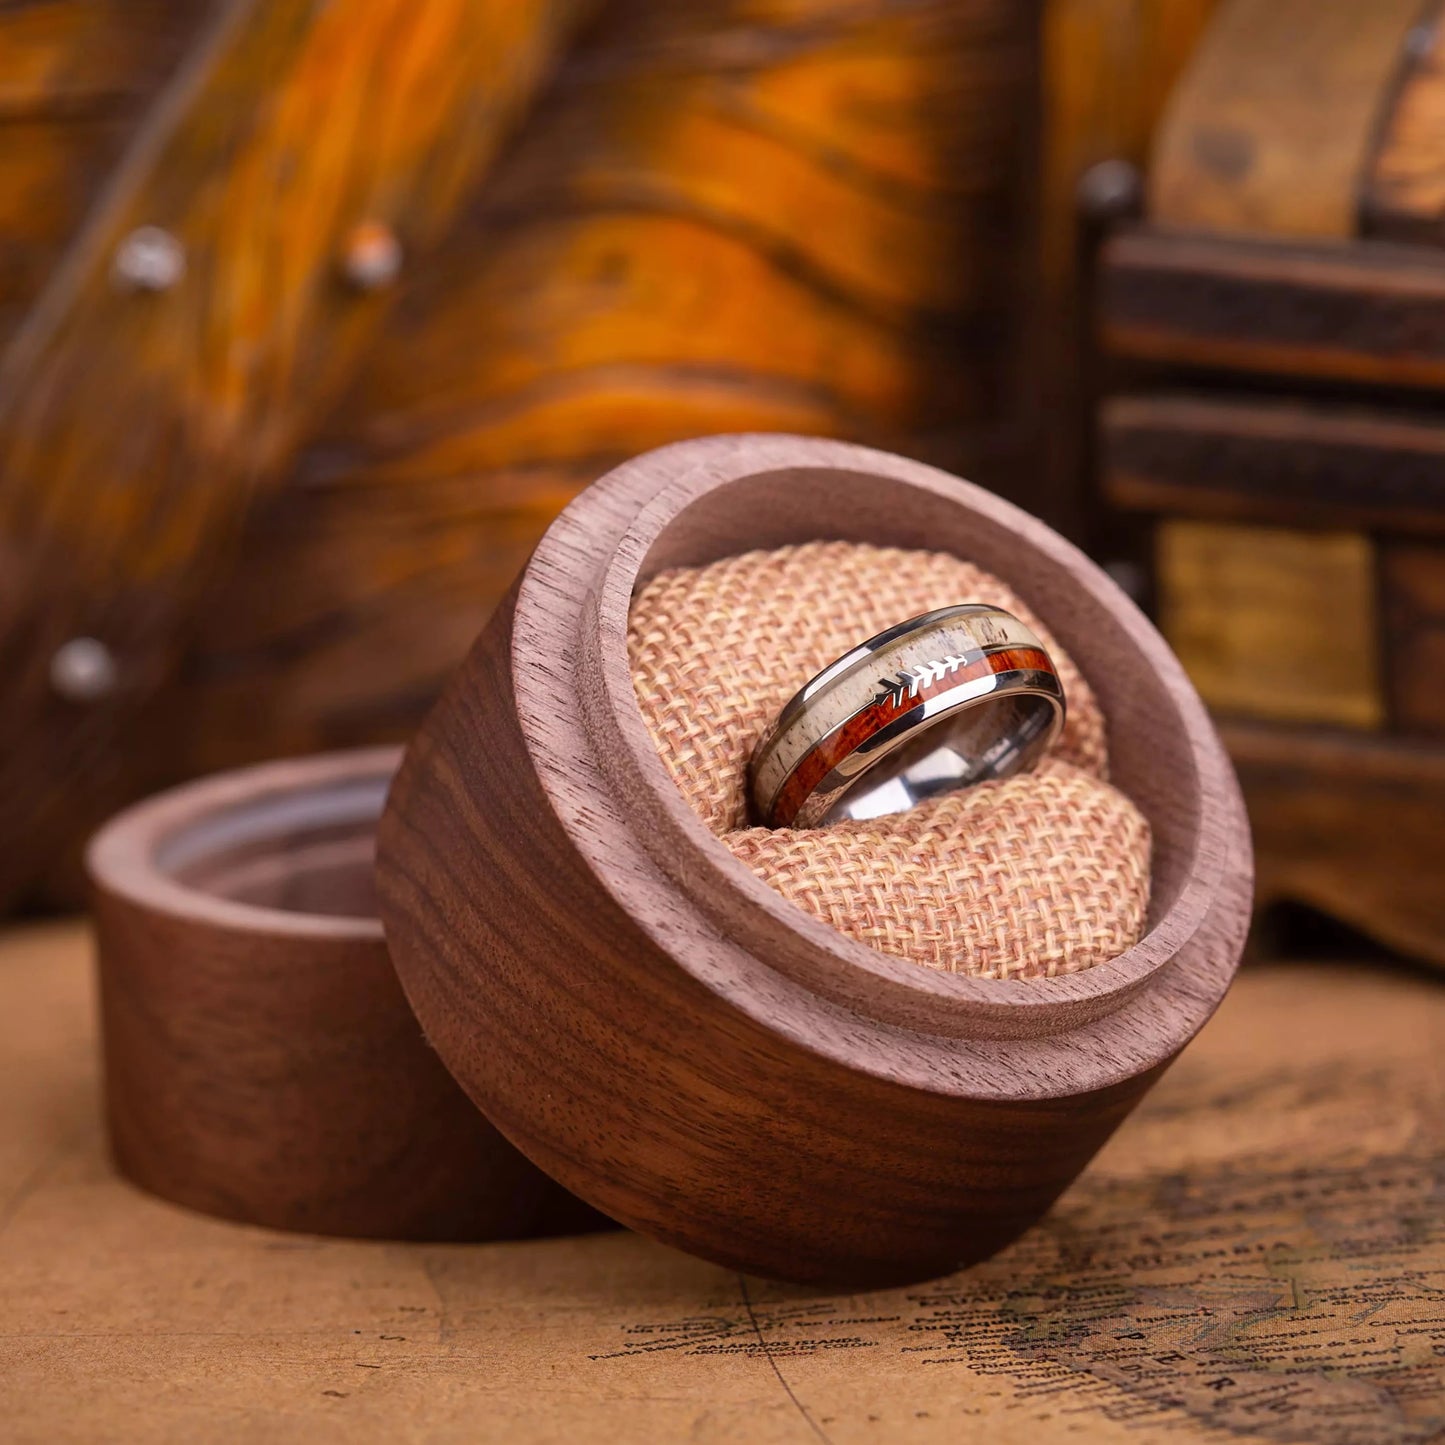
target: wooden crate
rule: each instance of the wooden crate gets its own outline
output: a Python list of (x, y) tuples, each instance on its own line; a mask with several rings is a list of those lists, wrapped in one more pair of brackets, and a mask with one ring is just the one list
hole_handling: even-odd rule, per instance
[(1321, 909), (1403, 950), (1445, 962), (1445, 293), (1445, 43), (1405, 0), (1363, 6), (1336, 0), (1225, 0), (1175, 91), (1155, 139), (1143, 216), (1109, 235), (1098, 257), (1096, 337), (1107, 381), (1097, 409), (1098, 470), (1108, 506), (1148, 521), (1148, 561), (1159, 622), (1221, 719), (1247, 789), (1259, 852), (1261, 901), (1296, 900)]

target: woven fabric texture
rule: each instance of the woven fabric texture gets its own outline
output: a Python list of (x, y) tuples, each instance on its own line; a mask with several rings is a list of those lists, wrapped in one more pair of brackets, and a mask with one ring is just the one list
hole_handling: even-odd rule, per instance
[[(633, 598), (629, 642), (637, 699), (665, 763), (687, 801), (742, 862), (790, 900), (852, 938), (931, 968), (990, 978), (1034, 978), (1079, 971), (1114, 957), (1137, 940), (1144, 928), (1150, 882), (1150, 838), (1146, 819), (1108, 780), (1104, 718), (1088, 683), (1023, 601), (995, 576), (953, 556), (844, 543), (817, 543), (735, 556), (700, 568), (673, 569), (654, 578)], [(1055, 659), (1069, 701), (1066, 727), (1048, 759), (1031, 774), (936, 798), (905, 814), (814, 829), (762, 829), (747, 824), (746, 767), (755, 740), (800, 684), (863, 639), (907, 617), (962, 601), (985, 601), (1013, 612), (1037, 632)]]

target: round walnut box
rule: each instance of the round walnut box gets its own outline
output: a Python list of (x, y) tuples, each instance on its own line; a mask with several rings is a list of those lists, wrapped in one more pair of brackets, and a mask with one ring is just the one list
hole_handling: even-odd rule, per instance
[(131, 1180), (170, 1201), (241, 1222), (329, 1235), (430, 1240), (491, 1240), (595, 1228), (597, 1216), (522, 1158), (476, 1111), (429, 1049), (396, 981), (375, 911), (373, 866), (376, 823), (400, 750), (379, 747), (267, 764), (215, 776), (151, 797), (114, 818), (93, 840), (88, 855), (97, 935), (107, 1122), (116, 1163)]
[[(704, 1257), (763, 1274), (842, 1287), (904, 1282), (947, 1271), (997, 1250), (1047, 1209), (1219, 1003), (1241, 952), (1250, 909), (1250, 841), (1234, 777), (1201, 703), (1155, 630), (1100, 569), (1046, 527), (993, 495), (924, 466), (845, 444), (778, 436), (712, 438), (666, 448), (625, 464), (581, 495), (558, 519), (407, 753), (379, 830), (378, 883), (385, 932), (408, 999), (447, 1067), (489, 1119), (543, 1170), (616, 1220)], [(1090, 680), (1109, 723), (1113, 780), (1148, 818), (1154, 841), (1152, 896), (1145, 935), (1114, 960), (1056, 978), (991, 980), (929, 970), (846, 937), (783, 898), (729, 852), (674, 786), (638, 706), (627, 656), (628, 609), (636, 590), (661, 570), (819, 538), (949, 552), (995, 572), (1025, 598)]]

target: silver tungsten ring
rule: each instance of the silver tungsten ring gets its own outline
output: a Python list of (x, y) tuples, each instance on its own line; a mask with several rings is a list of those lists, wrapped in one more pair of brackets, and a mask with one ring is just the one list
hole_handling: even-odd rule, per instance
[(755, 747), (749, 766), (749, 798), (755, 821), (770, 827), (815, 827), (848, 818), (862, 819), (906, 811), (930, 796), (1028, 770), (1043, 756), (1063, 726), (1066, 708), (1063, 688), (1051, 658), (1035, 634), (1010, 613), (990, 605), (969, 603), (936, 610), (898, 624), (864, 642), (817, 674), (789, 701)]

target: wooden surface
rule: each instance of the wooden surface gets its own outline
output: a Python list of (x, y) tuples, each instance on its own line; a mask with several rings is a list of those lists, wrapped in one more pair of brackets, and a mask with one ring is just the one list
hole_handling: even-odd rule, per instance
[[(178, 8), (162, 47), (146, 5), (110, 70), (97, 56), (117, 23), (100, 0), (70, 0), (4, 19), (0, 88), (74, 65), (149, 89), (120, 155), (97, 149), (66, 214), (92, 218), (74, 236), (42, 205), (47, 251), (16, 260), (37, 289), (13, 296), (30, 314), (10, 349), (0, 430), (0, 646), (12, 698), (0, 727), (0, 900), (39, 882), (61, 893), (82, 838), (116, 805), (183, 777), (276, 755), (405, 737), (565, 499), (615, 461), (674, 437), (746, 427), (857, 435), (955, 459), (1020, 452), (1018, 344), (1034, 33), (1029, 10), (1006, 0), (760, 6), (738, 0), (608, 4), (241, 0)], [(96, 635), (113, 650), (120, 678), (109, 695), (82, 707), (50, 691), (50, 657), (74, 635)], [(116, 284), (117, 247), (140, 224), (163, 227), (187, 246), (191, 265), (163, 292)], [(368, 287), (348, 271), (357, 228), (395, 237), (399, 272)], [(131, 69), (134, 50), (156, 44), (143, 77)]]
[(1438, 245), (1445, 243), (1445, 38), (1442, 34), (1440, 6), (1433, 4), (1424, 7), (1393, 95), (1387, 95), (1374, 151), (1361, 191), (1361, 229), (1367, 234)]
[(1407, 36), (1422, 12), (1419, 0), (1223, 0), (1166, 107), (1150, 163), (1148, 213), (1153, 223), (1172, 228), (1289, 238), (1346, 239), (1356, 234), (1361, 185), (1374, 148), (1377, 127), (1405, 55)]
[(400, 752), (375, 749), (276, 763), (215, 777), (148, 799), (106, 826), (89, 851), (97, 928), (107, 1116), (112, 1146), (122, 1173), (158, 1195), (230, 1219), (316, 1233), (366, 1237), (475, 1240), (583, 1230), (596, 1223), (592, 1213), (529, 1165), (475, 1110), (428, 1047), (397, 983), (376, 917), (373, 878), (375, 824)]
[(1224, 713), (1365, 728), (1379, 727), (1384, 717), (1374, 554), (1369, 539), (1359, 534), (1241, 526), (1169, 517), (1160, 522), (1156, 534), (1156, 581), (1160, 626), (1207, 702)]
[(1386, 542), (1380, 558), (1382, 605), (1396, 660), (1390, 676), (1391, 714), (1396, 726), (1404, 733), (1438, 737), (1445, 736), (1445, 548), (1408, 541)]
[(1228, 0), (1219, 10), (1162, 123), (1144, 222), (1116, 227), (1100, 249), (1099, 335), (1114, 396), (1099, 407), (1099, 473), (1105, 498), (1131, 515), (1118, 526), (1143, 564), (1164, 630), (1228, 728), (1256, 833), (1261, 901), (1302, 901), (1424, 960), (1445, 963), (1438, 859), (1445, 840), (1441, 805), (1445, 579), (1445, 432), (1438, 400), (1445, 383), (1441, 136), (1445, 94), (1441, 5), (1330, 0)]
[(1109, 351), (1128, 361), (1403, 388), (1445, 387), (1445, 270), (1435, 249), (1363, 240), (1347, 248), (1230, 239), (1146, 229), (1122, 229), (1103, 246), (1099, 279), (1101, 340)]
[(846, 1296), (764, 1284), (626, 1234), (487, 1246), (389, 1245), (313, 1239), (223, 1223), (155, 1200), (118, 1180), (104, 1157), (87, 941), (78, 927), (0, 937), (0, 1392), (6, 1439), (21, 1445), (106, 1439), (156, 1445), (214, 1438), (279, 1445), (359, 1441), (698, 1441), (702, 1445), (857, 1445), (884, 1440), (943, 1445), (977, 1437), (1018, 1445), (1306, 1441), (1319, 1445), (1425, 1445), (1445, 1429), (1445, 1225), (1435, 1177), (1445, 1145), (1445, 992), (1438, 980), (1356, 964), (1247, 967), (1219, 1014), (1045, 1221), (989, 1263), (926, 1287)]
[(1285, 728), (1231, 721), (1224, 733), (1245, 790), (1256, 847), (1258, 895), (1262, 903), (1301, 902), (1415, 958), (1445, 965), (1445, 902), (1440, 859), (1445, 855), (1445, 748), (1396, 736), (1349, 735), (1325, 729)]
[[(791, 437), (734, 437), (679, 444), (626, 464), (580, 496), (549, 530), (526, 572), (407, 753), (378, 832), (378, 885), (388, 942), (412, 1007), (451, 1072), (505, 1134), (548, 1173), (611, 1217), (703, 1256), (779, 1277), (853, 1285), (923, 1278), (991, 1252), (1047, 1207), (1212, 1010), (1232, 975), (1248, 920), (1249, 847), (1236, 787), (1200, 701), (1156, 633), (1102, 572), (1054, 533), (993, 495), (901, 458), (835, 443)], [(1112, 735), (1113, 779), (1148, 816), (1154, 842), (1152, 898), (1144, 937), (1114, 960), (1068, 976), (1027, 982), (979, 980), (922, 968), (840, 935), (786, 901), (724, 849), (676, 789), (637, 706), (625, 638), (634, 588), (657, 570), (820, 537), (956, 551), (1016, 587), (1096, 686)]]
[(1381, 531), (1438, 537), (1445, 532), (1445, 418), (1420, 409), (1400, 414), (1364, 404), (1345, 406), (1320, 401), (1264, 399), (1199, 389), (1114, 397), (1104, 403), (1099, 416), (1101, 483), (1107, 500), (1117, 507), (1145, 513), (1292, 526)]

